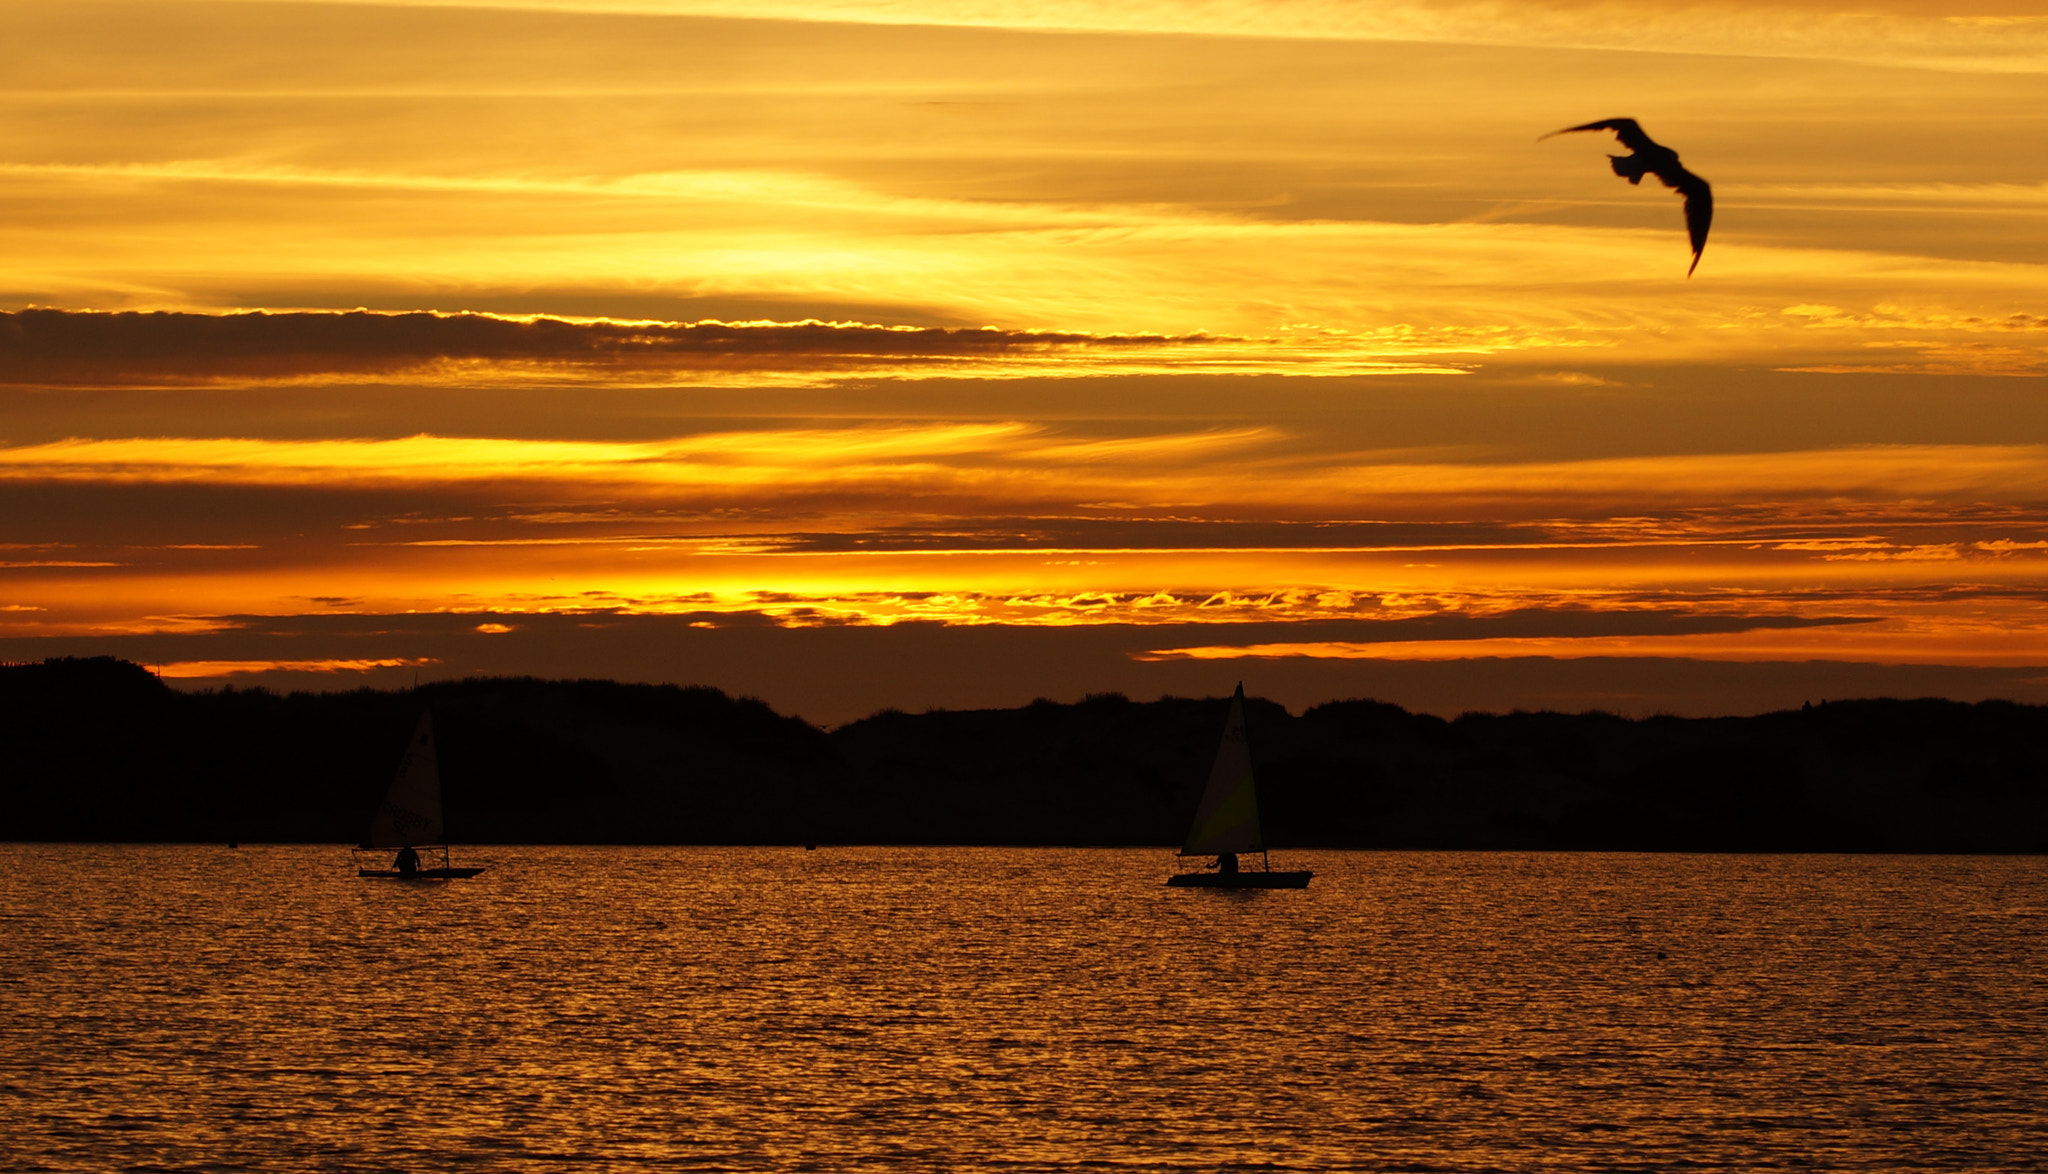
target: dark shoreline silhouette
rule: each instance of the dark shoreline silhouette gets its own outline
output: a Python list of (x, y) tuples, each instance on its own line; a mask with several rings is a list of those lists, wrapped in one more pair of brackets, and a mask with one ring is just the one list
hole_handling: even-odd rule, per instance
[[(432, 683), (414, 691), (276, 694), (258, 689), (180, 693), (131, 663), (97, 657), (0, 666), (0, 726), (8, 766), (0, 776), (0, 840), (353, 843), (361, 837), (420, 709), (435, 711), (451, 837), (461, 843), (1176, 845), (1186, 828), (1228, 698), (1130, 701), (1116, 694), (1002, 710), (879, 713), (828, 732), (715, 689), (505, 677)], [(1370, 700), (1333, 701), (1296, 716), (1254, 697), (1247, 708), (1270, 840), (1278, 847), (2032, 853), (2048, 850), (2048, 708), (2003, 702), (1859, 700), (1742, 718), (1625, 718), (1599, 713), (1468, 714), (1450, 721)]]

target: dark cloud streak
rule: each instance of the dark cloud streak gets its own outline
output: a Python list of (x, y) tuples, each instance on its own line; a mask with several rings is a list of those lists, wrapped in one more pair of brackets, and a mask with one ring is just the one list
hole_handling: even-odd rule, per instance
[(49, 386), (123, 386), (339, 376), (430, 375), (442, 368), (479, 366), (625, 377), (719, 371), (857, 372), (881, 367), (971, 365), (975, 360), (1085, 350), (1129, 350), (1225, 341), (1208, 335), (1094, 335), (1086, 333), (892, 326), (817, 321), (654, 323), (509, 318), (477, 313), (287, 312), (200, 313), (75, 311), (38, 308), (0, 314), (0, 383)]

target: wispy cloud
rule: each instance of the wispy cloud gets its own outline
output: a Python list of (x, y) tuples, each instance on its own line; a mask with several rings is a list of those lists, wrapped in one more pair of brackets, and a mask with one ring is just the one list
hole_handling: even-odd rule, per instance
[(1403, 0), (1365, 5), (1326, 0), (1263, 0), (1257, 3), (1218, 3), (1211, 0), (1145, 0), (1109, 5), (1082, 0), (1047, 0), (1023, 6), (998, 0), (667, 0), (397, 0), (423, 7), (511, 7), (587, 13), (694, 14), (800, 20), (1275, 38), (1345, 39), (1611, 49), (1669, 53), (1825, 58), (1961, 70), (2036, 72), (2048, 71), (2048, 19), (2003, 12), (1975, 13), (1931, 4), (1848, 10), (1826, 3), (1711, 0), (1663, 10), (1605, 0), (1558, 0), (1542, 4), (1511, 4), (1490, 0)]
[(71, 568), (96, 568), (115, 567), (123, 565), (115, 562), (80, 560), (0, 560), (0, 569)]
[(535, 483), (555, 485), (564, 501), (687, 488), (767, 502), (821, 492), (852, 499), (864, 494), (971, 495), (987, 503), (1082, 505), (1114, 499), (1130, 510), (1228, 503), (1241, 510), (1311, 501), (1332, 517), (1446, 517), (1483, 509), (1498, 517), (1610, 517), (1618, 508), (1672, 510), (1765, 502), (1905, 502), (1917, 499), (2024, 501), (2048, 500), (2048, 445), (1867, 445), (1784, 452), (1697, 454), (1535, 462), (1408, 462), (1384, 453), (1294, 452), (1286, 430), (1269, 427), (1169, 431), (1114, 439), (1076, 439), (1044, 424), (994, 421), (714, 432), (651, 442), (577, 441), (423, 435), (384, 440), (201, 438), (74, 439), (0, 449), (0, 480), (332, 486)]
[(1471, 639), (1282, 642), (1240, 645), (1216, 644), (1161, 649), (1133, 654), (1139, 661), (1315, 659), (1440, 661), (1485, 658), (1525, 658), (1660, 657), (1726, 661), (1789, 661), (1822, 660), (1888, 664), (2048, 665), (2048, 633), (2025, 627), (2006, 627), (1990, 631), (1881, 622), (1835, 627), (1778, 628), (1701, 634), (1498, 637), (1478, 635)]
[(158, 675), (169, 679), (192, 680), (277, 672), (332, 674), (359, 674), (381, 669), (422, 667), (440, 663), (434, 658), (384, 658), (380, 659), (253, 660), (181, 660), (150, 666)]

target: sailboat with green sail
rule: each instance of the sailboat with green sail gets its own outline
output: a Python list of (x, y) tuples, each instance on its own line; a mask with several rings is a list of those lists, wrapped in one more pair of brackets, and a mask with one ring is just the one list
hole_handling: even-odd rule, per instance
[[(1309, 871), (1273, 871), (1261, 828), (1257, 790), (1245, 721), (1243, 685), (1239, 683), (1231, 702), (1219, 748), (1207, 783), (1179, 857), (1216, 857), (1214, 863), (1169, 877), (1166, 884), (1177, 887), (1240, 888), (1305, 888), (1313, 874)], [(1257, 855), (1261, 867), (1255, 869), (1240, 868), (1240, 856)]]

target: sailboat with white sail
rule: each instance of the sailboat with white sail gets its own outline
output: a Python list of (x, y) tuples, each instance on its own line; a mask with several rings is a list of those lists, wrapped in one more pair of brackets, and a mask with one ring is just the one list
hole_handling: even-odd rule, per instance
[[(431, 712), (422, 712), (383, 803), (373, 817), (364, 849), (396, 850), (397, 855), (391, 868), (358, 867), (358, 877), (409, 880), (442, 880), (472, 877), (485, 870), (481, 867), (455, 867), (450, 864), (448, 843), (444, 832), (438, 762)], [(420, 857), (420, 849), (440, 850), (440, 866), (427, 867)]]
[[(1171, 875), (1165, 883), (1178, 887), (1237, 888), (1306, 888), (1313, 873), (1309, 871), (1273, 871), (1262, 833), (1257, 791), (1245, 721), (1243, 685), (1239, 684), (1233, 697), (1212, 771), (1179, 857), (1216, 857), (1215, 862), (1198, 870)], [(1240, 868), (1240, 856), (1257, 855), (1261, 867), (1255, 869)]]

